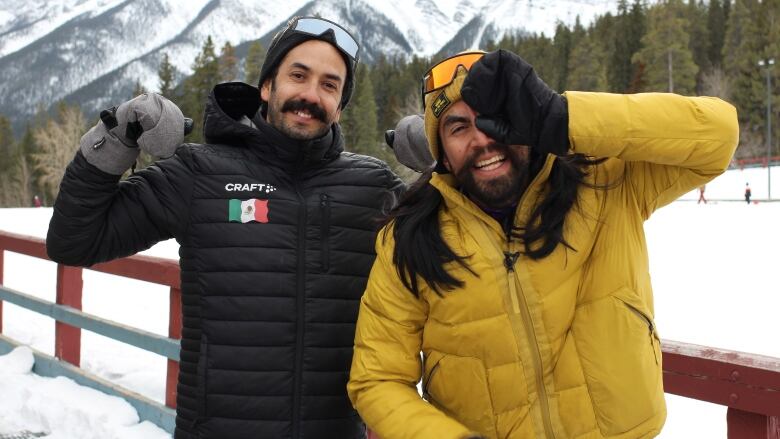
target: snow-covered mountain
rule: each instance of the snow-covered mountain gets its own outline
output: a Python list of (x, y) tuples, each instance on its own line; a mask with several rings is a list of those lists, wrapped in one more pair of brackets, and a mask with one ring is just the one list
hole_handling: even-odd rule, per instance
[(32, 115), (39, 106), (46, 107), (63, 98), (80, 104), (90, 112), (128, 99), (137, 80), (151, 91), (158, 88), (157, 70), (163, 53), (168, 54), (180, 77), (190, 74), (193, 61), (209, 34), (218, 48), (228, 41), (236, 47), (239, 58), (244, 56), (250, 42), (260, 39), (267, 48), (272, 36), (294, 15), (318, 15), (335, 21), (354, 31), (361, 44), (363, 61), (371, 63), (381, 54), (388, 56), (431, 55), (443, 50), (448, 53), (483, 46), (487, 41), (500, 39), (507, 31), (552, 34), (557, 21), (572, 25), (578, 15), (585, 25), (599, 14), (616, 10), (616, 0), (283, 0), (0, 0), (0, 112), (18, 124)]

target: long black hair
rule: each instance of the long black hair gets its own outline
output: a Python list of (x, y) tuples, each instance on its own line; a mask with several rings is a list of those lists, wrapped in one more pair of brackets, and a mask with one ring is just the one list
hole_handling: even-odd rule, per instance
[[(470, 255), (460, 255), (454, 252), (442, 238), (438, 217), (443, 198), (439, 191), (429, 183), (435, 168), (430, 168), (408, 189), (397, 206), (386, 214), (384, 224), (392, 224), (393, 236), (395, 244), (393, 260), (402, 283), (418, 298), (420, 290), (418, 276), (438, 294), (462, 286), (464, 281), (456, 278), (445, 269), (446, 264), (455, 262), (473, 273), (467, 262)], [(535, 260), (545, 258), (560, 244), (574, 250), (565, 240), (563, 234), (564, 221), (568, 212), (576, 203), (580, 186), (598, 187), (584, 181), (592, 167), (605, 161), (580, 154), (570, 154), (566, 156), (557, 157), (553, 164), (548, 180), (549, 190), (533, 210), (525, 228), (511, 227), (511, 238), (521, 240), (524, 248), (523, 254)], [(546, 156), (532, 153), (530, 166), (531, 178), (540, 170)], [(385, 234), (391, 228), (385, 228)]]

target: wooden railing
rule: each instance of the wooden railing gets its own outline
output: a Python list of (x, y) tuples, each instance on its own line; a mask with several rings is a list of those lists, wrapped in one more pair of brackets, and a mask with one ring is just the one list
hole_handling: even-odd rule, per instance
[(769, 157), (763, 156), (765, 157), (758, 157), (739, 159), (734, 159), (728, 168), (733, 169), (741, 169), (755, 167), (766, 167), (769, 162), (772, 166), (776, 166), (780, 165), (780, 156), (773, 156)]
[[(57, 264), (56, 304), (5, 287), (3, 283), (4, 250), (48, 260), (44, 240), (37, 238), (0, 231), (0, 353), (8, 352), (19, 344), (2, 335), (3, 314), (2, 303), (5, 301), (51, 317), (55, 320), (55, 341), (54, 358), (36, 351), (34, 372), (44, 376), (67, 376), (80, 383), (126, 399), (139, 413), (140, 420), (149, 420), (172, 433), (175, 423), (176, 389), (179, 370), (179, 340), (181, 336), (181, 300), (179, 266), (177, 262), (172, 260), (138, 255), (92, 266), (91, 270), (164, 285), (170, 287), (169, 337), (165, 337), (85, 313), (81, 311), (82, 295), (82, 268)], [(81, 345), (81, 332), (82, 328), (163, 356), (168, 357), (165, 397), (165, 406), (128, 390), (124, 389), (80, 369)]]
[[(178, 366), (178, 343), (181, 333), (181, 299), (178, 264), (172, 260), (141, 256), (135, 256), (93, 266), (88, 269), (170, 286), (169, 338), (158, 336), (81, 312), (82, 269), (57, 265), (57, 303), (53, 304), (3, 287), (3, 250), (48, 259), (43, 239), (18, 235), (0, 231), (0, 353), (9, 351), (16, 343), (2, 335), (2, 300), (8, 301), (56, 319), (55, 358), (36, 352), (35, 372), (45, 376), (66, 375), (81, 383), (125, 398), (136, 407), (142, 420), (150, 420), (168, 431), (173, 432)], [(780, 439), (780, 359), (676, 342), (663, 341), (664, 386), (666, 392), (727, 407), (728, 439)], [(166, 386), (166, 407), (95, 377), (79, 369), (80, 355), (80, 327), (165, 356), (169, 359)]]

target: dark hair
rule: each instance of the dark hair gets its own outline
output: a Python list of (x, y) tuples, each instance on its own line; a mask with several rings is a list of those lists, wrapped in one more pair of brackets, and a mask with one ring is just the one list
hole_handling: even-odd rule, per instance
[[(435, 168), (430, 168), (408, 189), (397, 206), (386, 215), (384, 223), (393, 225), (393, 236), (395, 243), (393, 261), (403, 285), (418, 298), (420, 290), (418, 276), (438, 294), (462, 286), (464, 282), (447, 272), (444, 265), (455, 262), (476, 275), (467, 262), (471, 255), (460, 255), (454, 252), (442, 238), (438, 217), (443, 198), (439, 191), (429, 183)], [(545, 258), (560, 244), (576, 251), (564, 240), (563, 229), (566, 215), (576, 203), (581, 186), (604, 189), (608, 186), (596, 186), (586, 182), (585, 178), (589, 173), (590, 168), (603, 162), (604, 158), (597, 159), (580, 154), (571, 154), (566, 156), (557, 157), (553, 164), (547, 184), (550, 189), (532, 212), (525, 228), (511, 228), (511, 237), (523, 240), (524, 254), (535, 260)], [(531, 160), (530, 171), (534, 176), (543, 165), (546, 157), (537, 155)], [(385, 238), (389, 228), (385, 228)]]

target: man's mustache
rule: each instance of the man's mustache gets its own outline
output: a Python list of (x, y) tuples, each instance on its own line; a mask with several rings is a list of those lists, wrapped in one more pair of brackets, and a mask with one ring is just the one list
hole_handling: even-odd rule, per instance
[(320, 107), (318, 105), (301, 100), (287, 100), (284, 104), (281, 110), (283, 112), (290, 112), (303, 111), (308, 113), (314, 118), (319, 120), (324, 123), (326, 118), (325, 111)]

